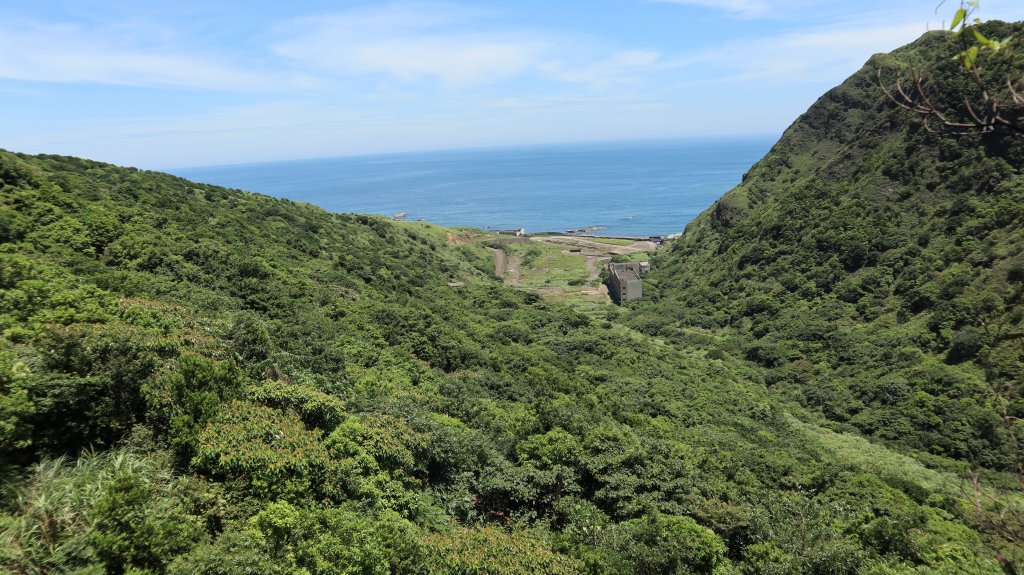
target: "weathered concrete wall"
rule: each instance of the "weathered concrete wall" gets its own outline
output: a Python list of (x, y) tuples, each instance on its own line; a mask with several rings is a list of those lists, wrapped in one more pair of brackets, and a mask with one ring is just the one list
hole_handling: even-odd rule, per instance
[(642, 298), (642, 282), (640, 276), (641, 265), (635, 261), (631, 263), (613, 263), (609, 264), (609, 281), (613, 298), (620, 304)]

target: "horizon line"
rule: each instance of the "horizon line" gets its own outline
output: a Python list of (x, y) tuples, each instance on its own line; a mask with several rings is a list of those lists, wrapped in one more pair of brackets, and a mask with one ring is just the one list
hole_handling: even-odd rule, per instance
[(771, 139), (778, 140), (783, 133), (754, 133), (748, 134), (671, 136), (657, 137), (640, 137), (615, 139), (573, 140), (512, 144), (427, 148), (359, 153), (346, 153), (317, 156), (211, 164), (154, 168), (146, 168), (147, 171), (166, 172), (176, 176), (175, 171), (187, 171), (222, 168), (236, 168), (259, 165), (322, 161), (340, 159), (361, 158), (439, 153), (452, 153), (482, 151), (493, 151), (532, 148), (555, 147), (583, 145), (607, 145), (652, 142), (704, 141), (715, 140), (725, 141)]

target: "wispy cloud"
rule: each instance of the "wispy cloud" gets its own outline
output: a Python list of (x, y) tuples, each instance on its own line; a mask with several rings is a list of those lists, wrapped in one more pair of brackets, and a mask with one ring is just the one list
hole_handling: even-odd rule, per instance
[(911, 41), (925, 31), (922, 22), (913, 22), (874, 27), (851, 23), (843, 26), (830, 26), (756, 39), (735, 41), (677, 60), (677, 65), (704, 68), (711, 75), (730, 80), (751, 80), (787, 82), (839, 82), (860, 68), (871, 55), (880, 51), (893, 49)]
[(772, 11), (772, 4), (767, 0), (654, 0), (663, 3), (668, 3), (693, 6), (724, 11), (750, 17), (762, 16)]
[(500, 113), (519, 112), (552, 112), (582, 111), (599, 109), (611, 111), (664, 108), (667, 103), (654, 99), (640, 96), (620, 95), (594, 96), (575, 94), (561, 94), (532, 97), (514, 97), (502, 98), (485, 103), (484, 110), (496, 110)]
[(659, 51), (633, 49), (618, 51), (607, 57), (590, 62), (572, 64), (555, 60), (543, 62), (540, 67), (544, 74), (559, 81), (585, 85), (598, 90), (618, 89), (646, 81), (651, 74), (666, 68), (662, 55)]
[(155, 48), (146, 49), (137, 45), (120, 45), (111, 38), (124, 37), (111, 29), (89, 28), (74, 24), (42, 23), (27, 21), (9, 21), (0, 25), (0, 78), (44, 82), (160, 86), (236, 90), (249, 90), (267, 88), (275, 84), (268, 79), (191, 53)]
[(478, 12), (460, 5), (418, 4), (395, 4), (355, 10), (326, 16), (295, 20), (289, 27), (290, 37), (275, 44), (273, 51), (302, 65), (331, 74), (378, 74), (408, 82), (435, 80), (447, 85), (463, 87), (495, 82), (533, 71), (549, 47), (548, 41), (535, 34), (512, 31), (477, 32), (464, 30), (463, 25), (479, 16)]
[[(212, 163), (408, 149), (605, 138), (779, 131), (820, 94), (862, 66), (870, 55), (908, 43), (952, 13), (949, 1), (937, 13), (929, 0), (643, 0), (639, 2), (471, 2), (467, 0), (354, 0), (336, 3), (182, 0), (169, 3), (99, 2), (109, 9), (98, 11), (67, 0), (38, 0), (12, 4), (0, 23), (0, 105), (9, 112), (0, 126), (0, 141), (20, 149), (78, 154), (152, 166)], [(985, 0), (982, 18), (1024, 19), (1024, 1)], [(144, 86), (146, 98), (124, 86)], [(313, 4), (327, 13), (311, 12)]]

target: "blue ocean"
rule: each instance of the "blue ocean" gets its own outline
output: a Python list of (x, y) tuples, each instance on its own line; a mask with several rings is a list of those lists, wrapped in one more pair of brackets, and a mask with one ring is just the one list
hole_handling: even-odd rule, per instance
[(406, 153), (179, 169), (170, 171), (187, 179), (315, 204), (333, 212), (384, 214), (390, 217), (405, 212), (407, 220), (423, 220), (446, 226), (469, 226), (487, 229), (525, 228), (527, 232), (558, 231), (600, 226), (602, 234), (635, 236), (668, 234), (682, 231), (685, 225), (741, 180), (743, 173), (771, 148), (774, 138), (697, 140), (666, 140), (552, 145)]

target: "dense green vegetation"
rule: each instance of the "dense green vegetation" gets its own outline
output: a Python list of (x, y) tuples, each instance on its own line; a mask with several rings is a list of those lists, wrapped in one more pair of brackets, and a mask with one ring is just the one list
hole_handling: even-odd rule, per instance
[[(687, 235), (658, 263), (659, 302), (638, 315), (635, 325), (649, 332), (666, 335), (686, 332), (685, 326), (711, 329), (730, 339), (726, 347), (765, 366), (767, 383), (799, 395), (833, 419), (865, 432), (912, 447), (1000, 469), (1014, 468), (1021, 452), (1001, 424), (1001, 415), (1024, 416), (1020, 391), (1022, 339), (1024, 329), (1024, 144), (1019, 137), (997, 133), (971, 137), (929, 132), (906, 120), (877, 89), (874, 69), (914, 59), (947, 41), (937, 34), (892, 56), (877, 57), (860, 73), (819, 100), (747, 176), (744, 181), (690, 226)], [(932, 71), (934, 83), (958, 85), (956, 63), (944, 62)]]
[[(892, 54), (876, 56), (862, 71), (824, 96), (790, 127), (769, 154), (749, 171), (742, 182), (690, 225), (683, 239), (658, 258), (648, 295), (657, 301), (640, 304), (628, 323), (642, 331), (679, 341), (699, 342), (713, 353), (746, 358), (760, 366), (768, 387), (822, 413), (840, 430), (856, 431), (907, 449), (954, 458), (978, 466), (1020, 474), (1024, 469), (1024, 204), (1024, 140), (1012, 132), (963, 135), (925, 129), (912, 114), (893, 105), (878, 88), (878, 69), (884, 79), (911, 62), (937, 95), (934, 105), (954, 111), (977, 90), (949, 55), (956, 51), (947, 34), (935, 33)], [(1024, 55), (1007, 50), (980, 63), (986, 83), (995, 86), (1024, 69)], [(993, 37), (1019, 36), (1020, 26), (989, 22), (983, 31)]]
[[(869, 225), (904, 204), (940, 210), (949, 177), (939, 177), (928, 199), (879, 202), (859, 179), (841, 191), (801, 180), (813, 157), (799, 157), (802, 167), (774, 163), (799, 141), (829, 150), (831, 122), (809, 124), (819, 106), (794, 127), (769, 158), (661, 260), (655, 304), (643, 304), (634, 320), (610, 307), (604, 322), (497, 282), (489, 249), (461, 241), (456, 231), (368, 216), (330, 214), (310, 206), (74, 158), (0, 153), (0, 446), (6, 485), (0, 517), (0, 566), (13, 573), (173, 574), (864, 573), (1003, 573), (999, 562), (1020, 561), (1021, 550), (999, 534), (963, 493), (957, 475), (967, 462), (1008, 470), (1015, 455), (993, 404), (983, 403), (981, 388), (1019, 380), (1019, 372), (988, 379), (990, 359), (1010, 354), (1004, 369), (1016, 369), (1010, 343), (984, 341), (973, 353), (950, 358), (948, 351), (970, 324), (962, 305), (1016, 288), (1016, 162), (980, 146), (960, 164), (956, 154), (927, 170), (953, 173), (1001, 158), (999, 177), (984, 194), (1003, 203), (957, 207), (957, 226), (921, 239), (937, 219), (920, 215), (905, 266), (955, 266), (921, 273), (915, 288), (932, 299), (902, 312), (896, 277), (868, 279), (883, 259), (870, 234), (858, 266), (839, 267), (828, 290), (804, 278), (825, 264), (803, 252), (739, 259), (751, 249), (794, 250), (828, 227), (837, 202), (856, 201), (880, 211), (849, 226)], [(923, 418), (948, 413), (961, 436), (937, 424), (922, 462), (839, 430), (856, 430), (916, 447), (922, 430), (898, 401), (870, 430), (825, 409), (846, 405), (826, 395), (861, 394), (858, 381), (882, 398), (898, 387), (900, 377), (910, 397), (963, 400), (941, 412), (919, 408)], [(975, 149), (944, 138), (906, 134), (914, 153)], [(987, 209), (1000, 219), (981, 241), (955, 235)], [(986, 500), (1011, 505), (1017, 495), (1003, 491), (994, 472), (980, 488)], [(1012, 306), (1004, 303), (975, 334), (996, 320), (1015, 330)], [(832, 431), (793, 397), (847, 424)], [(827, 163), (838, 177), (860, 172), (854, 158)], [(804, 214), (772, 207), (791, 194), (804, 199)], [(900, 131), (883, 104), (864, 116)], [(854, 252), (837, 244), (816, 245), (842, 262)], [(975, 272), (975, 253), (990, 253), (989, 266)], [(892, 356), (907, 364), (879, 377)], [(779, 232), (773, 241), (760, 240), (761, 225)], [(844, 114), (835, 94), (824, 113)], [(948, 325), (930, 322), (948, 304)], [(860, 297), (837, 295), (841, 281)], [(1015, 154), (1017, 143), (1004, 142), (1000, 154)], [(962, 453), (939, 441), (968, 442)], [(801, 280), (788, 291), (788, 272)]]

